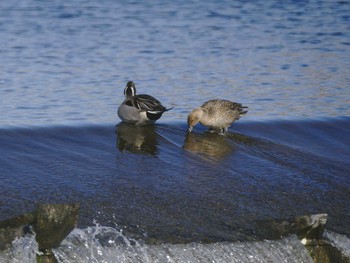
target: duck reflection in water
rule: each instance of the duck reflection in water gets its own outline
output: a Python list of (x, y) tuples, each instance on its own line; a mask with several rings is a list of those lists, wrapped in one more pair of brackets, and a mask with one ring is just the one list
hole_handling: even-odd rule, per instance
[(216, 134), (208, 131), (201, 134), (187, 133), (184, 144), (183, 148), (195, 154), (197, 154), (209, 160), (218, 161), (223, 160), (226, 156), (230, 155), (234, 151), (234, 147), (230, 140), (224, 136), (219, 136)]
[(152, 125), (144, 126), (136, 126), (132, 124), (122, 122), (116, 125), (116, 147), (119, 151), (124, 152), (136, 153), (156, 155), (158, 151), (157, 146), (158, 144), (157, 139), (156, 126)]

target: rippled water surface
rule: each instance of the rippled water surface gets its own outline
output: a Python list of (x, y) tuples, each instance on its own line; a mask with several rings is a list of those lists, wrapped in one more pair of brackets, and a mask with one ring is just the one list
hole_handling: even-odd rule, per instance
[(350, 109), (349, 105), (350, 31), (350, 4), (346, 1), (307, 2), (299, 1), (288, 1), (281, 3), (273, 1), (233, 1), (222, 2), (209, 1), (166, 3), (162, 1), (149, 3), (125, 1), (2, 1), (0, 12), (1, 65), (0, 82), (1, 110), (0, 123), (4, 125), (73, 123), (80, 122), (117, 122), (116, 107), (123, 99), (123, 89), (127, 80), (134, 80), (140, 92), (155, 95), (166, 105), (175, 105), (174, 110), (164, 120), (183, 120), (187, 112), (207, 99), (219, 97), (231, 99), (249, 105), (250, 109), (248, 118), (264, 118), (332, 116), (349, 115)]
[[(0, 189), (0, 220), (30, 211), (39, 203), (79, 202), (81, 206), (78, 227), (56, 252), (62, 262), (76, 262), (72, 258), (93, 262), (118, 260), (125, 262), (155, 260), (166, 257), (178, 262), (189, 260), (220, 260), (229, 262), (235, 254), (237, 262), (262, 262), (267, 258), (273, 262), (310, 262), (310, 258), (300, 248), (300, 244), (291, 237), (277, 243), (260, 241), (268, 237), (261, 222), (272, 219), (289, 218), (305, 214), (325, 213), (329, 215), (327, 227), (338, 246), (347, 254), (350, 216), (350, 141), (348, 136), (350, 128), (350, 3), (346, 1), (181, 1), (173, 2), (155, 1), (148, 3), (133, 1), (28, 1), (0, 1)], [(193, 134), (186, 134), (186, 118), (189, 111), (211, 98), (224, 98), (239, 102), (249, 107), (249, 113), (231, 127), (230, 134), (223, 136), (206, 132), (203, 127), (196, 127)], [(118, 105), (123, 101), (123, 90), (127, 80), (134, 80), (139, 92), (153, 95), (172, 110), (165, 113), (155, 126), (137, 127), (121, 123), (116, 113)], [(106, 229), (132, 243), (132, 247), (97, 244), (93, 232)], [(28, 259), (28, 251), (34, 251), (36, 245), (33, 239), (16, 240), (12, 254), (0, 254), (0, 259), (13, 258)], [(75, 247), (73, 255), (68, 251)]]

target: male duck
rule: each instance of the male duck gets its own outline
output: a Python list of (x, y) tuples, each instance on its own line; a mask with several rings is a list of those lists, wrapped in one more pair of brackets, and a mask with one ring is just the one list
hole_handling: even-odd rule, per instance
[(136, 95), (136, 88), (134, 82), (129, 81), (126, 86), (124, 90), (125, 99), (118, 109), (118, 115), (122, 121), (129, 123), (133, 123), (137, 125), (141, 125), (152, 124), (161, 117), (164, 112), (170, 110), (164, 107), (158, 100), (153, 97), (149, 95), (145, 94)]
[(228, 100), (214, 99), (216, 100), (210, 100), (204, 103), (202, 106), (195, 109), (188, 115), (188, 131), (192, 132), (193, 128), (198, 122), (205, 126), (209, 127), (211, 131), (212, 130), (217, 130), (222, 133), (226, 133), (228, 131), (228, 127), (232, 125), (233, 122), (237, 120), (243, 115), (247, 113), (247, 107), (243, 106), (238, 103), (232, 102)]

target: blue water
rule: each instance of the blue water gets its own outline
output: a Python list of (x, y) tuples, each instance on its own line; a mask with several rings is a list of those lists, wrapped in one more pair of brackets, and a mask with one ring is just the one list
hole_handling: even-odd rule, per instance
[(325, 116), (348, 116), (350, 112), (349, 94), (350, 42), (349, 14), (350, 4), (346, 1), (286, 1), (279, 3), (272, 1), (219, 1), (206, 1), (169, 3), (161, 1), (146, 3), (134, 1), (3, 1), (0, 5), (1, 72), (0, 79), (1, 114), (0, 125), (45, 125), (63, 123), (117, 123), (116, 107), (123, 101), (123, 88), (128, 80), (134, 80), (139, 91), (155, 95), (167, 106), (177, 106), (163, 121), (183, 120), (192, 108), (211, 98), (226, 98), (249, 105), (250, 109), (247, 119), (276, 118), (297, 118)]
[[(0, 163), (0, 221), (29, 211), (39, 203), (66, 202), (80, 202), (81, 210), (77, 232), (96, 223), (121, 230), (128, 237), (151, 244), (166, 243), (258, 241), (267, 237), (260, 224), (263, 220), (285, 218), (314, 213), (329, 213), (328, 230), (349, 237), (350, 201), (350, 117), (350, 3), (346, 1), (201, 1), (153, 2), (123, 1), (1, 1), (0, 6)], [(249, 107), (249, 113), (232, 126), (227, 137), (207, 133), (203, 127), (197, 127), (192, 135), (186, 135), (186, 116), (194, 108), (211, 98), (224, 98), (239, 102)], [(172, 110), (165, 113), (155, 126), (143, 127), (121, 124), (116, 113), (118, 106), (123, 100), (123, 89), (128, 80), (134, 80), (139, 92), (151, 94)]]

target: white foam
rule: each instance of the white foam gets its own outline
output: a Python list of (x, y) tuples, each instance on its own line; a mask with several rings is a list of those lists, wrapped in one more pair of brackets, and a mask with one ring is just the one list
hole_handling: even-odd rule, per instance
[(146, 245), (124, 236), (123, 233), (113, 228), (97, 226), (84, 229), (75, 229), (63, 242), (59, 249), (53, 250), (60, 262), (166, 262), (258, 262), (302, 262), (309, 263), (313, 262), (306, 250), (299, 240), (294, 236), (276, 241), (244, 242), (230, 243), (226, 242), (207, 244), (196, 243), (184, 244), (176, 244)]
[[(100, 225), (83, 229), (74, 229), (66, 239), (64, 240), (59, 248), (53, 250), (59, 262), (72, 263), (85, 262), (89, 263), (126, 262), (224, 262), (249, 262), (255, 263), (270, 262), (274, 263), (285, 262), (311, 263), (313, 262), (305, 248), (295, 235), (279, 240), (272, 241), (268, 240), (256, 242), (222, 242), (207, 244), (198, 243), (149, 245), (127, 237), (120, 231), (114, 228), (101, 226)], [(38, 247), (33, 234), (13, 240), (12, 248), (5, 251), (0, 252), (0, 263), (35, 263)], [(342, 251), (345, 256), (350, 257), (350, 239), (346, 236), (331, 232), (326, 231), (325, 236), (332, 244)]]
[(12, 243), (12, 247), (9, 249), (0, 252), (0, 262), (3, 263), (36, 263), (36, 253), (38, 250), (38, 245), (35, 239), (35, 235), (26, 235), (26, 236), (18, 238), (15, 239)]

